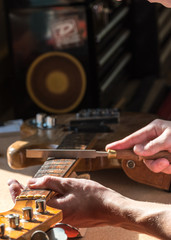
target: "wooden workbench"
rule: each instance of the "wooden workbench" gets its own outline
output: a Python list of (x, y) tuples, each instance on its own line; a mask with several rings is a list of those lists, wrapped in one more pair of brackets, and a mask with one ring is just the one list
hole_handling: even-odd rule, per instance
[[(91, 179), (99, 182), (104, 185), (113, 189), (130, 198), (143, 201), (155, 202), (166, 203), (171, 203), (171, 193), (148, 186), (134, 182), (133, 180), (129, 179), (121, 169), (104, 169), (106, 170), (101, 170), (90, 173)], [(7, 163), (6, 154), (7, 147), (12, 143), (20, 139), (20, 133), (10, 133), (6, 134), (1, 134), (0, 137), (0, 192), (0, 212), (12, 208), (13, 204), (9, 194), (7, 183), (9, 178), (14, 178), (21, 182), (25, 185), (28, 179), (34, 175), (40, 167), (40, 166), (29, 167), (25, 169), (21, 170), (14, 170), (9, 167)], [(157, 239), (152, 237), (142, 234), (118, 228), (110, 227), (96, 227), (87, 229), (85, 235), (82, 239), (85, 240), (109, 240), (113, 239), (118, 240), (148, 240)]]

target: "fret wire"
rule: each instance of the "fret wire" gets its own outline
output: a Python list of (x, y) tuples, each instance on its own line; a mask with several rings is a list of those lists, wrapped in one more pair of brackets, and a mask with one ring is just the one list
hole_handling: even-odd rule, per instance
[[(53, 173), (57, 175), (61, 173), (61, 172), (65, 172), (63, 170), (65, 169), (56, 169), (54, 170), (47, 169), (43, 170), (39, 173), (43, 175), (44, 174), (49, 173), (47, 174)], [(65, 168), (66, 172), (69, 168)]]
[[(71, 168), (73, 167), (77, 160), (75, 159), (56, 159), (54, 160), (47, 160), (41, 167), (35, 175), (34, 177), (36, 178), (44, 176), (44, 174), (42, 174), (42, 171), (46, 172), (46, 175), (57, 176), (61, 177), (65, 177)], [(73, 133), (68, 135), (67, 135), (61, 144), (60, 143), (59, 149), (66, 148), (73, 148), (78, 149), (83, 145), (86, 147), (90, 143), (94, 136), (94, 132), (93, 134), (77, 133), (78, 134)], [(49, 196), (49, 193), (50, 195), (52, 191), (47, 190), (33, 189), (31, 189), (31, 190), (27, 188), (22, 191), (21, 195), (25, 193), (27, 194), (25, 195), (35, 195), (35, 193), (37, 193), (41, 195)], [(55, 167), (55, 169), (59, 167), (60, 170), (60, 168), (63, 170), (60, 174), (59, 171), (56, 175), (56, 173), (48, 172), (48, 170), (49, 168), (51, 172), (54, 167)], [(62, 166), (66, 166), (67, 169), (63, 168), (60, 167)], [(80, 145), (79, 143), (81, 142), (82, 144)]]
[[(41, 174), (37, 177), (49, 176), (53, 176), (56, 177), (58, 175), (55, 173), (46, 173), (44, 174), (45, 173)], [(63, 173), (59, 173), (58, 176), (59, 177), (63, 177), (65, 175)]]
[[(73, 159), (55, 159), (55, 163), (58, 164), (62, 164), (71, 163)], [(47, 160), (47, 164), (51, 162), (52, 161), (54, 161), (54, 159), (52, 160)]]
[(46, 167), (41, 171), (45, 170), (49, 170), (50, 171), (55, 170), (53, 171), (60, 170), (62, 171), (63, 169), (63, 171), (69, 167), (67, 166), (60, 166), (55, 168), (49, 167), (50, 168)]
[[(58, 166), (57, 161), (59, 160), (48, 160), (44, 162), (44, 163), (35, 175), (34, 177), (36, 178), (41, 177), (45, 175), (49, 175), (53, 174), (53, 176), (57, 176), (62, 177), (60, 176), (65, 176), (65, 175), (77, 160), (75, 159), (67, 161), (67, 165), (66, 163), (65, 168), (60, 168), (60, 163), (59, 165), (59, 169)], [(52, 171), (54, 168), (54, 171), (53, 173)], [(61, 170), (61, 172), (58, 171), (59, 170)], [(57, 171), (59, 172), (54, 172)], [(55, 169), (54, 167), (55, 165)], [(63, 174), (62, 172), (63, 170)]]
[[(59, 163), (59, 165), (54, 163), (50, 165), (49, 164), (44, 166), (43, 168), (46, 169), (51, 168), (49, 169), (53, 169), (54, 167), (54, 169), (58, 168), (62, 168), (70, 166), (74, 163), (72, 162), (69, 164), (67, 164), (63, 165), (65, 164), (61, 165)], [(75, 161), (74, 160), (74, 162), (75, 162)]]
[[(57, 166), (56, 167), (60, 166), (64, 166), (69, 165), (73, 163), (73, 161), (71, 161), (67, 163), (60, 163), (62, 164), (57, 163), (53, 163), (53, 166)], [(43, 167), (49, 168), (47, 167), (52, 167), (52, 164), (47, 164)]]

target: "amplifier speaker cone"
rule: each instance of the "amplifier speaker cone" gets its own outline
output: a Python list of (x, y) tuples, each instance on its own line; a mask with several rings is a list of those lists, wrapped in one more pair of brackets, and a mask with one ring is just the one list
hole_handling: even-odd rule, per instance
[(64, 113), (69, 112), (78, 107), (82, 100), (85, 94), (86, 88), (86, 75), (83, 67), (79, 60), (78, 60), (73, 56), (67, 53), (55, 51), (53, 52), (49, 52), (41, 55), (35, 59), (28, 70), (27, 75), (26, 82), (27, 90), (31, 98), (36, 105), (42, 109), (48, 112), (59, 113)]

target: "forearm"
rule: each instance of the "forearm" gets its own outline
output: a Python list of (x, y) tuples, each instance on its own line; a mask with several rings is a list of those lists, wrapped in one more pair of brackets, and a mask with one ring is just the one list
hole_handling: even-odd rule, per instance
[[(122, 196), (116, 202), (116, 196), (114, 196), (110, 203), (108, 201), (108, 206), (110, 206), (110, 211), (111, 213), (109, 218), (108, 219), (109, 223), (107, 224), (111, 225), (143, 233), (150, 235), (151, 235), (160, 239), (165, 239), (163, 240), (171, 239), (171, 206), (169, 205), (145, 202), (135, 201)], [(118, 214), (116, 214), (116, 209), (118, 209)]]
[(118, 193), (95, 182), (90, 180), (66, 178), (58, 178), (50, 176), (47, 176), (43, 178), (30, 179), (28, 186), (34, 189), (50, 189), (60, 194), (60, 197), (53, 198), (47, 203), (52, 207), (53, 207), (63, 210), (63, 222), (70, 224), (76, 227), (89, 227), (109, 225), (123, 228), (151, 235), (160, 239), (165, 240), (171, 239), (171, 205), (143, 202), (133, 200), (125, 197)]

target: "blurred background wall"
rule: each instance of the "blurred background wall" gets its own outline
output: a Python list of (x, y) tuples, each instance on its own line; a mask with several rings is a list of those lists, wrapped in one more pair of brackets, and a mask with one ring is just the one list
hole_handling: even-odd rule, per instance
[(107, 108), (116, 107), (124, 111), (132, 111), (156, 113), (163, 117), (168, 119), (170, 115), (170, 108), (168, 104), (170, 98), (171, 34), (171, 9), (166, 8), (159, 4), (151, 4), (145, 0), (133, 0), (118, 2), (111, 0), (91, 0), (87, 1), (81, 0), (64, 1), (58, 0), (45, 1), (35, 0), (0, 0), (0, 109), (0, 119), (7, 118), (21, 118), (25, 119), (33, 116), (38, 112), (45, 112), (58, 114), (70, 112), (76, 112), (83, 108), (94, 108), (98, 107)]

